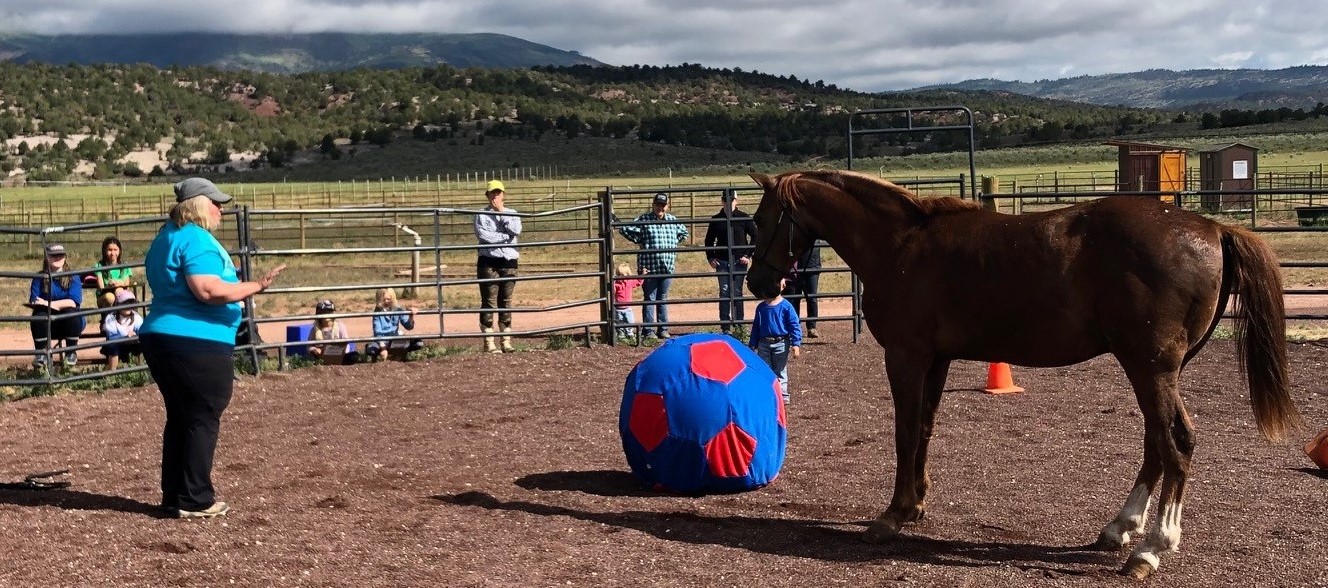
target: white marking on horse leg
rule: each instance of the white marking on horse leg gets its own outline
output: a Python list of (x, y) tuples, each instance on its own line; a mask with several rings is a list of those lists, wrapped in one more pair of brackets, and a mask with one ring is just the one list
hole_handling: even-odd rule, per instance
[(1182, 503), (1178, 501), (1165, 502), (1161, 505), (1158, 518), (1152, 531), (1144, 541), (1140, 543), (1127, 562), (1127, 564), (1141, 561), (1147, 563), (1156, 571), (1160, 564), (1160, 554), (1178, 551), (1182, 533), (1181, 526)]
[(1150, 488), (1145, 484), (1140, 483), (1133, 488), (1128, 496), (1124, 505), (1115, 518), (1104, 527), (1099, 536), (1098, 543), (1105, 546), (1122, 546), (1128, 543), (1132, 533), (1141, 533), (1145, 528), (1147, 515), (1151, 500)]

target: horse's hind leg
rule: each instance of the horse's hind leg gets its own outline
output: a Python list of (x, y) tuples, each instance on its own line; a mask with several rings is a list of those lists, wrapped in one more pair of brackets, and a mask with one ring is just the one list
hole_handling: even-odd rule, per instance
[(1093, 546), (1094, 549), (1113, 551), (1119, 549), (1130, 541), (1132, 535), (1137, 535), (1145, 530), (1152, 493), (1162, 475), (1161, 457), (1155, 448), (1157, 444), (1150, 441), (1154, 434), (1146, 430), (1145, 437), (1143, 463), (1125, 503), (1114, 519), (1103, 528)]
[[(1181, 518), (1185, 485), (1195, 444), (1193, 429), (1180, 397), (1177, 383), (1185, 349), (1171, 351), (1164, 349), (1147, 359), (1131, 361), (1119, 358), (1134, 388), (1145, 422), (1145, 466), (1140, 470), (1139, 482), (1156, 481), (1155, 467), (1161, 471), (1161, 487), (1158, 500), (1158, 515), (1146, 538), (1135, 548), (1120, 572), (1140, 580), (1158, 570), (1161, 554), (1178, 550), (1181, 538)], [(1103, 530), (1104, 534), (1124, 520), (1120, 530), (1135, 527), (1146, 516), (1148, 491), (1142, 487), (1154, 485), (1137, 483), (1121, 514)]]

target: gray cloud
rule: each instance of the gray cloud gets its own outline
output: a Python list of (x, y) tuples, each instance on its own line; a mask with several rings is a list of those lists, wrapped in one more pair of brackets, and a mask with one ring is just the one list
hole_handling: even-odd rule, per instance
[(196, 4), (165, 0), (0, 0), (0, 32), (131, 34), (199, 30), (222, 32), (496, 32), (582, 53), (613, 64), (677, 64), (686, 62), (796, 76), (866, 91), (897, 89), (983, 77), (1028, 81), (1156, 68), (1182, 69), (1247, 67), (1269, 68), (1328, 63), (1328, 15), (1318, 0), (1169, 0), (823, 0), (816, 2), (784, 0), (463, 0), (232, 0), (201, 11)]

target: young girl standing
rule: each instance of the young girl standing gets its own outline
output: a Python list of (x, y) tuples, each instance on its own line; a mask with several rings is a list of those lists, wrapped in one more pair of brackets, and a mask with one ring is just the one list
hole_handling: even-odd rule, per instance
[[(626, 263), (619, 263), (615, 269), (615, 278), (613, 282), (614, 302), (614, 321), (616, 325), (629, 325), (635, 322), (632, 307), (628, 305), (632, 300), (634, 290), (642, 286), (644, 279), (635, 277), (630, 265)], [(632, 335), (632, 330), (624, 326), (618, 326), (617, 331), (617, 338), (624, 339)]]
[(786, 403), (790, 401), (787, 371), (787, 365), (790, 354), (795, 358), (799, 357), (802, 337), (798, 315), (789, 302), (778, 294), (771, 298), (767, 298), (757, 305), (750, 338), (749, 344), (777, 375), (780, 383), (782, 400)]

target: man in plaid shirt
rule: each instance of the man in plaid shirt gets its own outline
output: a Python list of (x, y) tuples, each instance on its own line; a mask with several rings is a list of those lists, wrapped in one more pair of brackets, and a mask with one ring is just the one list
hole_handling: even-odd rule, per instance
[(644, 337), (651, 337), (650, 324), (655, 322), (655, 310), (658, 306), (658, 324), (656, 331), (660, 339), (669, 338), (667, 327), (668, 317), (667, 299), (672, 276), (675, 271), (676, 251), (650, 251), (675, 249), (689, 234), (687, 228), (673, 215), (668, 213), (669, 197), (664, 193), (658, 193), (653, 198), (651, 211), (638, 216), (634, 222), (650, 224), (625, 226), (618, 228), (621, 235), (641, 247), (642, 252), (638, 254), (638, 272), (644, 277), (643, 292), (645, 301), (658, 303), (643, 305), (643, 322), (646, 326)]

